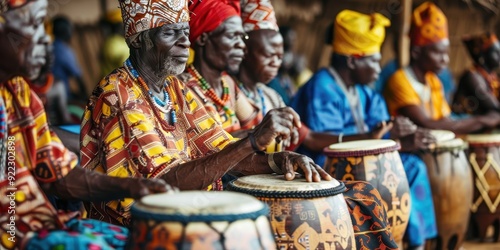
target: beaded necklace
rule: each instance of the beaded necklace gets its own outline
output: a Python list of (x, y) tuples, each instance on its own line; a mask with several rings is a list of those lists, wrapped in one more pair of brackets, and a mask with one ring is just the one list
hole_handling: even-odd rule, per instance
[(265, 116), (267, 112), (267, 108), (266, 108), (264, 95), (261, 89), (257, 87), (256, 86), (257, 92), (258, 96), (259, 94), (260, 101), (256, 98), (254, 94), (247, 89), (246, 88), (242, 82), (239, 82), (239, 86), (240, 88), (247, 97), (251, 99), (257, 104), (260, 106), (263, 115)]
[(222, 99), (218, 97), (214, 90), (195, 68), (192, 64), (187, 69), (190, 74), (197, 80), (198, 84), (202, 89), (205, 95), (211, 99), (216, 105), (221, 107), (230, 117), (234, 117), (235, 115), (234, 111), (227, 106), (229, 99), (229, 87), (226, 81), (222, 77), (221, 79), (223, 90)]
[(153, 108), (153, 111), (156, 117), (161, 121), (167, 122), (167, 119), (163, 119), (155, 107), (158, 108), (165, 113), (170, 115), (170, 123), (166, 124), (166, 130), (173, 130), (177, 120), (176, 112), (170, 99), (170, 97), (167, 91), (167, 86), (168, 82), (166, 80), (165, 83), (164, 88), (162, 88), (165, 98), (164, 100), (159, 99), (158, 97), (154, 96), (152, 92), (142, 78), (138, 73), (133, 67), (129, 59), (127, 59), (125, 63), (125, 68), (135, 81), (139, 83), (139, 86), (143, 93), (148, 93), (150, 98), (146, 100), (148, 100)]

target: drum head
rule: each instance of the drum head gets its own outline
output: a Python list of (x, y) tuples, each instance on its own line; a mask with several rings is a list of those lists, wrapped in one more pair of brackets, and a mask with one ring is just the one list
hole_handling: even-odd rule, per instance
[(158, 220), (191, 221), (207, 221), (228, 220), (235, 219), (233, 220), (243, 219), (244, 217), (253, 218), (257, 215), (263, 215), (267, 214), (267, 206), (255, 198), (249, 195), (233, 192), (184, 191), (173, 194), (159, 194), (149, 195), (144, 197), (132, 207), (132, 216), (143, 218), (149, 218), (153, 217)]
[(398, 150), (400, 146), (396, 142), (392, 140), (381, 140), (361, 140), (342, 143), (333, 144), (326, 148), (325, 148), (324, 152), (327, 156), (334, 157), (356, 157), (370, 155), (374, 155)]
[(485, 146), (492, 145), (492, 146), (496, 145), (500, 145), (500, 134), (476, 134), (474, 135), (468, 135), (466, 136), (466, 140), (469, 144), (474, 145), (481, 146)]
[(241, 177), (231, 182), (228, 187), (229, 190), (246, 193), (259, 197), (286, 198), (302, 198), (325, 197), (339, 194), (345, 192), (345, 187), (343, 183), (341, 183), (334, 179), (330, 181), (312, 182), (308, 182), (303, 178), (296, 178), (291, 181), (286, 181), (283, 175), (267, 174), (262, 175), (256, 175)]
[(464, 148), (466, 145), (462, 139), (458, 138), (454, 139), (445, 141), (438, 141), (436, 145), (437, 148)]
[(451, 140), (455, 138), (455, 134), (453, 132), (445, 130), (431, 130), (430, 133), (436, 140), (438, 142), (448, 141)]

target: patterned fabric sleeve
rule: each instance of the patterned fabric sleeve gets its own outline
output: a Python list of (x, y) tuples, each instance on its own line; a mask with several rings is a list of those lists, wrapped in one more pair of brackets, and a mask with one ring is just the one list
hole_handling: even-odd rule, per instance
[(407, 106), (414, 105), (420, 105), (421, 103), (420, 99), (418, 95), (414, 90), (410, 83), (406, 77), (404, 71), (400, 69), (395, 73), (390, 78), (387, 84), (383, 93), (386, 100), (390, 115), (397, 115), (399, 109)]
[(77, 160), (76, 155), (66, 149), (58, 137), (53, 132), (49, 130), (46, 114), (42, 102), (30, 88), (26, 81), (20, 77), (16, 77), (9, 81), (0, 88), (0, 91), (5, 101), (8, 118), (9, 136), (14, 136), (15, 140), (16, 152), (24, 152), (24, 154), (16, 154), (16, 167), (21, 168), (26, 167), (31, 170), (35, 178), (41, 182), (50, 183), (62, 178), (77, 165)]

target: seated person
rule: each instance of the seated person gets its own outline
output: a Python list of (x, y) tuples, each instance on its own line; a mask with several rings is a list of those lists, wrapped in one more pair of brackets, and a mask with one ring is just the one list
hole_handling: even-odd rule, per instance
[[(227, 173), (242, 175), (271, 173), (275, 172), (268, 164), (268, 158), (262, 151), (277, 138), (294, 142), (300, 122), (298, 115), (290, 107), (271, 111), (256, 128), (243, 139), (236, 141), (208, 114), (203, 104), (176, 76), (184, 71), (190, 45), (189, 12), (187, 0), (179, 2), (180, 7), (168, 1), (150, 0), (119, 1), (124, 22), (126, 40), (130, 48), (130, 57), (122, 67), (116, 69), (103, 79), (95, 88), (85, 111), (81, 134), (81, 161), (84, 168), (118, 177), (141, 177), (162, 179), (182, 190), (222, 190), (221, 177)], [(284, 173), (287, 180), (295, 179), (295, 171), (302, 173), (308, 181), (331, 180), (330, 176), (309, 158), (292, 152), (275, 153), (275, 163)], [(130, 225), (130, 209), (134, 199), (118, 199), (108, 202), (94, 202), (86, 205), (89, 217), (121, 225)], [(209, 1), (190, 1), (192, 5), (214, 3)], [(145, 12), (135, 13), (135, 8), (141, 8)], [(128, 11), (134, 11), (134, 16)]]
[(457, 113), (478, 114), (484, 114), (490, 111), (495, 111), (500, 112), (500, 84), (496, 70), (500, 68), (500, 44), (495, 34), (487, 33), (481, 35), (463, 38), (463, 42), (475, 64), (464, 73), (460, 80), (457, 90), (455, 94), (452, 107), (453, 111)]
[[(139, 198), (150, 193), (164, 192), (171, 188), (162, 180), (152, 180), (141, 178), (116, 178), (85, 170), (77, 166), (77, 158), (64, 147), (58, 137), (50, 131), (42, 103), (23, 78), (30, 76), (32, 72), (39, 72), (44, 63), (39, 56), (44, 52), (48, 39), (45, 33), (43, 22), (48, 4), (46, 0), (7, 1), (0, 0), (0, 76), (0, 150), (0, 212), (0, 221), (2, 225), (14, 224), (15, 226), (0, 227), (0, 249), (87, 249), (91, 248), (108, 249), (123, 249), (127, 235), (127, 229), (92, 220), (79, 220), (76, 213), (58, 212), (47, 199), (45, 194), (69, 200), (101, 201), (126, 198)], [(10, 39), (10, 34), (15, 34), (23, 42), (14, 44)], [(11, 208), (13, 198), (15, 202), (15, 208)]]
[[(344, 134), (349, 135), (367, 133), (374, 130), (378, 124), (391, 119), (389, 115), (383, 98), (367, 85), (376, 80), (380, 71), (380, 48), (385, 36), (385, 27), (390, 24), (389, 20), (380, 14), (366, 15), (345, 9), (337, 15), (334, 26), (333, 50), (329, 67), (318, 70), (305, 85), (300, 88), (291, 104), (303, 121), (312, 131), (336, 134), (341, 138)], [(421, 159), (415, 154), (401, 152), (400, 154), (409, 184), (412, 203), (406, 236), (411, 248), (418, 248), (423, 246), (426, 239), (435, 237), (437, 232), (432, 199), (430, 186), (425, 165)], [(424, 147), (433, 142), (432, 136), (425, 130), (419, 129), (405, 118), (397, 118), (391, 133), (392, 138), (401, 141), (403, 151), (412, 152)], [(299, 147), (298, 151), (312, 157), (320, 165), (324, 164), (325, 158), (321, 151), (312, 150), (304, 144)]]
[[(415, 9), (413, 13), (412, 24), (410, 32), (411, 44), (411, 60), (409, 66), (399, 70), (390, 78), (383, 93), (388, 105), (389, 111), (392, 115), (399, 115), (406, 116), (417, 125), (424, 128), (449, 130), (461, 134), (476, 132), (497, 126), (500, 122), (500, 115), (496, 112), (490, 112), (456, 121), (449, 118), (451, 112), (443, 92), (442, 85), (436, 74), (446, 67), (449, 61), (448, 52), (449, 48), (448, 29), (446, 17), (439, 8), (430, 2), (426, 2)], [(427, 29), (431, 29), (432, 33)]]
[[(81, 68), (78, 63), (77, 59), (73, 50), (70, 46), (70, 44), (73, 32), (73, 26), (70, 20), (64, 16), (57, 16), (52, 21), (54, 38), (55, 38), (53, 45), (54, 49), (54, 56), (53, 73), (56, 79), (63, 81), (67, 97), (72, 99), (76, 97), (80, 98), (82, 102), (87, 96), (86, 88), (83, 79)], [(73, 77), (76, 81), (78, 86), (78, 94), (74, 95), (70, 90), (70, 81)]]

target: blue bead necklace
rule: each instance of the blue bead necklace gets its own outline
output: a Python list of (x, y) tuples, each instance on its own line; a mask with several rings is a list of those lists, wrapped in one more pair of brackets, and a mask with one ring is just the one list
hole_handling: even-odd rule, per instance
[(158, 117), (162, 117), (156, 112), (155, 106), (165, 113), (170, 115), (170, 125), (174, 125), (177, 121), (176, 111), (173, 107), (170, 97), (167, 91), (167, 81), (165, 81), (165, 84), (162, 90), (164, 94), (164, 101), (154, 95), (142, 78), (141, 78), (136, 69), (134, 69), (129, 58), (125, 62), (126, 69), (134, 79), (139, 82), (139, 85), (143, 91), (148, 93), (150, 97), (149, 101), (153, 100), (152, 101), (153, 110)]
[(246, 88), (242, 82), (238, 82), (240, 83), (238, 84), (240, 88), (247, 97), (251, 99), (258, 105), (260, 104), (261, 111), (264, 116), (265, 116), (267, 112), (267, 108), (266, 108), (264, 95), (261, 89), (257, 87), (256, 86), (257, 92), (257, 93), (259, 96), (260, 102), (255, 96), (255, 95), (248, 90)]

